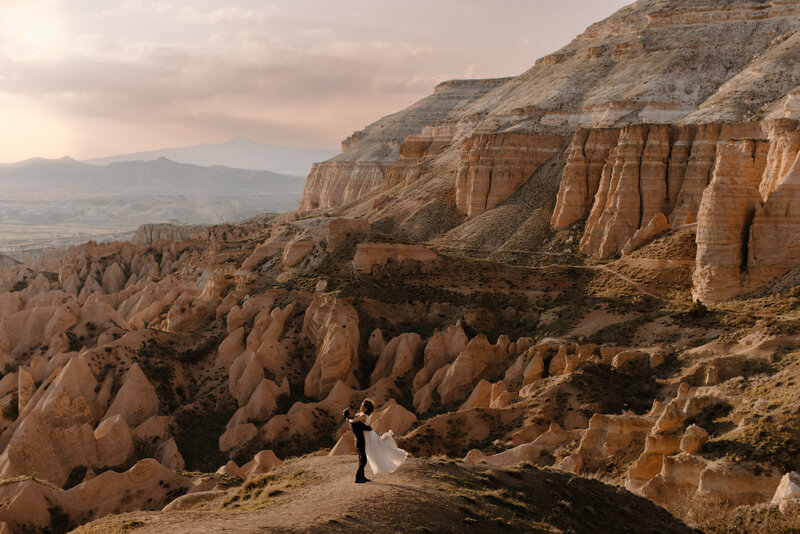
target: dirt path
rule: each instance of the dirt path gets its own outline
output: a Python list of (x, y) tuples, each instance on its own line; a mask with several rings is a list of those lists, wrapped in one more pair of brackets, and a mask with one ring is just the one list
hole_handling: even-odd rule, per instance
[(594, 268), (601, 271), (606, 272), (624, 281), (634, 287), (639, 292), (654, 298), (661, 298), (656, 294), (648, 290), (632, 279), (613, 270), (606, 266), (602, 265), (594, 267)]

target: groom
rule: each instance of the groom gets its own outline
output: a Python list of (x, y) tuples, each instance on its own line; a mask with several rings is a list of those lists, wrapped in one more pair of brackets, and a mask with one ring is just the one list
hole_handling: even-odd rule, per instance
[(355, 479), (355, 483), (365, 483), (370, 481), (365, 476), (364, 472), (367, 462), (365, 447), (364, 431), (372, 431), (372, 428), (360, 421), (353, 421), (354, 413), (350, 408), (346, 408), (343, 413), (344, 417), (350, 425), (356, 440), (356, 446), (358, 453), (359, 463)]

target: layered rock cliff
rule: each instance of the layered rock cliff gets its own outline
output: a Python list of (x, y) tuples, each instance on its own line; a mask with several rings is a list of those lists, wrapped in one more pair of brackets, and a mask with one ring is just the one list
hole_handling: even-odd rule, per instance
[(431, 95), (401, 111), (383, 118), (353, 134), (342, 142), (342, 153), (328, 161), (316, 164), (309, 175), (299, 207), (300, 211), (321, 208), (327, 208), (343, 204), (365, 195), (383, 185), (386, 170), (400, 155), (399, 146), (408, 136), (421, 133), (424, 127), (438, 124), (446, 120), (457, 111), (494, 88), (505, 83), (506, 79), (488, 79), (484, 80), (454, 80), (439, 84)]
[(715, 302), (745, 293), (762, 286), (800, 264), (797, 236), (800, 226), (796, 205), (800, 199), (799, 179), (800, 175), (800, 122), (784, 120), (779, 122), (764, 124), (768, 141), (750, 139), (733, 141), (720, 146), (717, 152), (717, 162), (712, 182), (703, 195), (698, 222), (698, 249), (696, 269), (694, 275), (694, 296), (705, 301)]
[(475, 134), (465, 140), (460, 164), (457, 170), (455, 188), (457, 209), (468, 216), (475, 216), (492, 209), (511, 196), (520, 186), (531, 178), (540, 165), (559, 153), (564, 138), (558, 136), (532, 135), (531, 134), (513, 133)]
[[(774, 121), (800, 119), (800, 71), (796, 68), (800, 47), (800, 4), (793, 0), (767, 1), (647, 0), (634, 3), (591, 27), (564, 48), (537, 61), (530, 70), (512, 79), (457, 82), (440, 86), (432, 96), (357, 133), (343, 143), (343, 155), (318, 165), (309, 177), (301, 209), (331, 208), (350, 202), (354, 215), (380, 220), (413, 237), (438, 238), (437, 242), (489, 253), (494, 249), (512, 249), (535, 255), (551, 248), (542, 222), (548, 219), (555, 232), (586, 223), (577, 248), (585, 255), (603, 258), (634, 250), (657, 233), (700, 221), (699, 235), (704, 236), (708, 217), (700, 217), (700, 203), (720, 164), (718, 148), (740, 138), (769, 143), (769, 151), (786, 153), (778, 163), (773, 154), (762, 178), (762, 203), (789, 169), (781, 166), (794, 157), (791, 147), (770, 129)], [(775, 209), (764, 206), (754, 217), (755, 231), (746, 251), (753, 256), (735, 287), (718, 294), (734, 295), (763, 284), (796, 264), (791, 253), (771, 260), (765, 220), (776, 220)], [(532, 200), (526, 186), (547, 161), (547, 173), (561, 172), (557, 197)], [(703, 242), (698, 260), (697, 295), (713, 298), (700, 265), (710, 243)], [(490, 214), (508, 201), (515, 205), (496, 216)], [(780, 197), (790, 196), (791, 185), (781, 187)], [(369, 195), (373, 200), (359, 208), (358, 199)], [(531, 204), (531, 216), (525, 217), (524, 203)], [(539, 210), (555, 205), (545, 218)], [(561, 162), (553, 159), (567, 146)]]

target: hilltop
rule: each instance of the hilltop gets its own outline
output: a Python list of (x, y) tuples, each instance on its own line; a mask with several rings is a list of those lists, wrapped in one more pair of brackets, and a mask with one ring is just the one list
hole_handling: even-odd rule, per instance
[(689, 533), (690, 529), (648, 501), (594, 480), (578, 479), (566, 474), (525, 465), (512, 469), (473, 466), (446, 460), (411, 459), (392, 477), (362, 485), (351, 483), (356, 461), (353, 457), (312, 457), (288, 462), (269, 474), (251, 480), (241, 487), (215, 493), (171, 511), (160, 513), (133, 513), (101, 520), (76, 530), (75, 534), (126, 532), (134, 527), (138, 533), (188, 533), (234, 531), (241, 533), (270, 531), (281, 532), (492, 532), (524, 531), (528, 532)]

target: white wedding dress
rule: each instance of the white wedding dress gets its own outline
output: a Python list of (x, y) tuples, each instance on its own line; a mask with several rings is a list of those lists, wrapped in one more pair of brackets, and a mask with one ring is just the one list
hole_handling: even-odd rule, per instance
[[(380, 476), (394, 472), (406, 459), (408, 454), (405, 450), (398, 448), (393, 438), (393, 433), (392, 429), (380, 436), (373, 430), (364, 433), (365, 441), (365, 448), (368, 464), (373, 476)], [(365, 424), (370, 425), (370, 418), (367, 414)]]

